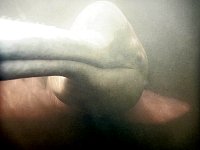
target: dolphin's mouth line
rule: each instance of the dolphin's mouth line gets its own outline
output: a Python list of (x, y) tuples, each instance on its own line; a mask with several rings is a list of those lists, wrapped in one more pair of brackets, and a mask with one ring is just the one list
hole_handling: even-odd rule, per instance
[(6, 80), (31, 77), (53, 76), (63, 76), (69, 78), (77, 78), (77, 76), (82, 77), (80, 78), (85, 77), (84, 78), (90, 74), (92, 75), (93, 74), (102, 70), (108, 70), (106, 71), (115, 70), (134, 70), (133, 68), (123, 67), (111, 66), (113, 67), (100, 67), (94, 64), (81, 61), (69, 60), (41, 60), (23, 60), (17, 59), (19, 60), (8, 60), (0, 61), (0, 80)]
[(119, 64), (119, 65), (112, 63), (108, 63), (108, 64), (107, 66), (104, 62), (104, 64), (99, 63), (101, 62), (96, 62), (92, 60), (88, 60), (79, 58), (74, 58), (64, 59), (60, 58), (52, 59), (54, 58), (48, 59), (35, 59), (37, 58), (29, 59), (31, 58), (25, 59), (27, 58), (21, 59), (2, 59), (0, 56), (0, 67), (2, 63), (7, 62), (13, 62), (13, 66), (15, 61), (16, 62), (23, 61), (24, 63), (27, 62), (38, 62), (36, 61), (41, 62), (54, 62), (58, 61), (63, 62), (74, 62), (87, 65), (90, 66), (100, 69), (135, 69), (132, 67), (123, 66)]

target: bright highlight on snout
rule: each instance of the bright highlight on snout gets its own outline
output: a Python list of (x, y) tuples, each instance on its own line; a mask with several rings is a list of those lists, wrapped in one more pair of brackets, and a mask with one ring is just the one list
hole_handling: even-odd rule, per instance
[(52, 26), (48, 26), (36, 23), (25, 22), (13, 20), (8, 19), (0, 18), (0, 40), (18, 40), (26, 38), (38, 38), (36, 37), (50, 38), (60, 36), (64, 36), (67, 31), (62, 29), (57, 29), (56, 27)]

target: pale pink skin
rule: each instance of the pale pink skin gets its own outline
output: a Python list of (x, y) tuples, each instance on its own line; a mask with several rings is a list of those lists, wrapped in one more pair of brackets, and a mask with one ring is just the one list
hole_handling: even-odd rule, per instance
[[(1, 93), (0, 98), (1, 118), (5, 119), (8, 118), (15, 118), (28, 119), (37, 118), (37, 119), (53, 115), (57, 112), (65, 113), (63, 112), (71, 113), (72, 109), (68, 106), (60, 101), (48, 88), (43, 85), (40, 78), (28, 78), (24, 79), (20, 79), (7, 81), (0, 81), (0, 91)], [(144, 90), (144, 91), (140, 99), (134, 107), (128, 113), (132, 120), (143, 123), (156, 123), (156, 124), (168, 122), (182, 116), (190, 110), (190, 105), (187, 103), (174, 98), (165, 97), (148, 90)]]
[[(53, 141), (62, 140), (67, 142), (74, 138), (79, 136), (79, 131), (73, 129), (73, 124), (77, 124), (77, 120), (81, 119), (81, 115), (78, 108), (73, 108), (63, 103), (41, 82), (43, 78), (28, 78), (26, 79), (20, 79), (0, 82), (0, 119), (2, 128), (2, 132), (6, 134), (11, 141), (13, 141), (23, 147), (29, 149), (32, 144), (39, 143), (42, 141), (43, 144), (48, 143)], [(185, 102), (172, 98), (165, 97), (148, 90), (144, 90), (143, 94), (138, 102), (131, 110), (127, 110), (127, 114), (124, 114), (124, 119), (129, 121), (130, 124), (139, 123), (146, 125), (163, 125), (168, 124), (181, 117), (189, 113), (191, 109), (191, 106)], [(182, 129), (175, 124), (169, 127), (169, 129), (164, 129), (159, 132), (170, 137), (173, 135), (175, 139), (181, 136)], [(64, 134), (63, 133), (63, 129), (65, 132), (65, 138), (60, 140), (60, 135)], [(187, 126), (188, 122), (186, 125), (182, 124), (179, 126)], [(79, 124), (80, 128), (82, 127), (82, 124)], [(174, 134), (177, 130), (179, 132)], [(65, 116), (65, 119), (62, 117)], [(54, 135), (53, 137), (50, 135)]]

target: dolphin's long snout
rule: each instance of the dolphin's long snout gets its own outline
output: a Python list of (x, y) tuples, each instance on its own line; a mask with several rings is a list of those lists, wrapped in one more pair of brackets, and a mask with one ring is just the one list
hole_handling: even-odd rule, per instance
[[(72, 86), (76, 86), (80, 87), (80, 92), (84, 93), (80, 98), (79, 104), (84, 99), (84, 106), (92, 112), (113, 113), (125, 111), (137, 101), (143, 90), (148, 68), (147, 59), (145, 52), (141, 44), (137, 38), (129, 22), (120, 10), (112, 3), (103, 1), (99, 1), (92, 4), (82, 11), (78, 17), (70, 30), (60, 29), (53, 27), (30, 23), (0, 19), (0, 79), (4, 80), (40, 76), (63, 76), (75, 81)], [(57, 93), (57, 85), (49, 82), (51, 88), (62, 101), (66, 102), (66, 89), (66, 82), (62, 79), (63, 89)], [(61, 79), (58, 77), (54, 77), (56, 82)], [(88, 88), (81, 89), (81, 84)], [(77, 98), (72, 95), (72, 100)], [(90, 100), (95, 98), (95, 102)], [(76, 93), (75, 91), (71, 93)]]
[[(95, 67), (106, 69), (117, 68), (142, 69), (142, 71), (146, 72), (147, 67), (147, 62), (146, 55), (142, 47), (125, 16), (122, 13), (116, 6), (108, 2), (101, 1), (103, 2), (97, 2), (89, 6), (84, 10), (80, 14), (75, 21), (75, 22), (70, 30), (60, 29), (54, 27), (37, 24), (14, 21), (6, 19), (0, 19), (0, 48), (1, 70), (1, 80), (24, 77), (28, 77), (32, 75), (36, 76), (51, 75), (63, 75), (61, 70), (52, 69), (56, 66), (63, 69), (69, 65), (64, 66), (65, 62), (77, 62)], [(42, 64), (48, 63), (49, 66), (48, 71), (44, 72), (43, 69)], [(12, 75), (15, 71), (17, 72), (16, 76)], [(30, 67), (24, 67), (25, 64)], [(57, 66), (61, 64), (61, 68)], [(21, 60), (25, 63), (20, 63)], [(22, 67), (18, 66), (22, 64)], [(30, 74), (26, 73), (29, 71)]]

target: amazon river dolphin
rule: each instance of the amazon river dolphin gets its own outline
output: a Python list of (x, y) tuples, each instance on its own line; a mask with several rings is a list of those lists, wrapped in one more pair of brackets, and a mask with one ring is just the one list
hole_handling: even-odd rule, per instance
[(147, 57), (143, 48), (132, 28), (129, 22), (120, 10), (113, 3), (102, 1), (98, 1), (85, 8), (77, 17), (70, 30), (55, 28), (57, 27), (36, 24), (3, 18), (0, 19), (0, 80), (6, 80), (22, 78), (47, 76), (47, 85), (61, 101), (70, 105), (80, 105), (83, 110), (88, 113), (96, 116), (100, 115), (118, 116), (132, 107), (137, 102), (141, 95), (145, 84), (148, 70), (148, 66)]

